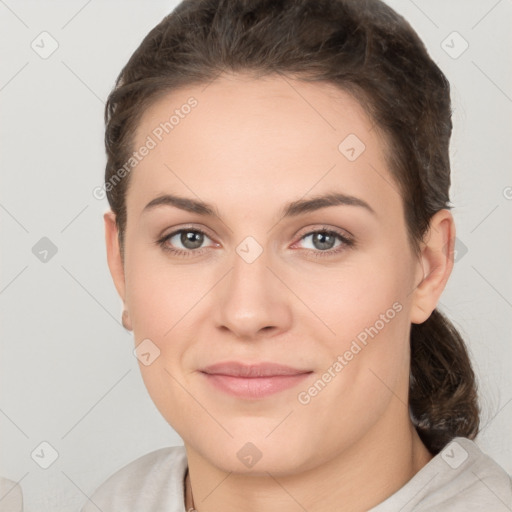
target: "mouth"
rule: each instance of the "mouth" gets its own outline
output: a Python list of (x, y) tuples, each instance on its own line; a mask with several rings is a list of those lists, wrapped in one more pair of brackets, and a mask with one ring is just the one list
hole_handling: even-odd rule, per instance
[(260, 399), (296, 386), (311, 375), (312, 371), (273, 363), (247, 364), (236, 362), (228, 362), (211, 365), (199, 371), (204, 375), (208, 383), (216, 389), (233, 396), (245, 399)]

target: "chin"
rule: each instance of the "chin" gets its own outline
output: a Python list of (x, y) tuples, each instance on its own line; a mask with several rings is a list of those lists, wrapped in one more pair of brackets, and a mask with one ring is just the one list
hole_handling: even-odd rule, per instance
[(288, 441), (283, 440), (283, 436), (272, 439), (272, 434), (267, 438), (260, 433), (253, 435), (246, 434), (242, 435), (237, 435), (230, 439), (226, 433), (225, 439), (207, 439), (200, 437), (196, 443), (193, 439), (185, 443), (211, 464), (223, 471), (238, 474), (250, 474), (256, 476), (268, 476), (268, 472), (275, 476), (286, 476), (314, 468), (319, 462), (317, 453), (309, 453), (308, 448), (312, 446), (305, 435), (304, 442), (299, 442), (288, 437)]

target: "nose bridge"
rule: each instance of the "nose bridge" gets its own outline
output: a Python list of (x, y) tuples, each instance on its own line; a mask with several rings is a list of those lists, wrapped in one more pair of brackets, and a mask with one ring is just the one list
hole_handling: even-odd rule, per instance
[(264, 250), (254, 237), (246, 237), (235, 249), (235, 254), (233, 258), (233, 268), (230, 279), (231, 291), (232, 294), (239, 294), (257, 299), (256, 295), (265, 295), (268, 291), (270, 285), (269, 280), (271, 273), (268, 268), (271, 258), (268, 250)]
[(286, 297), (282, 285), (269, 268), (272, 264), (272, 255), (253, 237), (246, 237), (235, 249), (232, 261), (232, 268), (223, 284), (219, 289), (216, 303), (218, 322), (219, 326), (225, 326), (235, 334), (242, 337), (253, 337), (262, 329), (272, 327), (283, 328), (290, 318)]

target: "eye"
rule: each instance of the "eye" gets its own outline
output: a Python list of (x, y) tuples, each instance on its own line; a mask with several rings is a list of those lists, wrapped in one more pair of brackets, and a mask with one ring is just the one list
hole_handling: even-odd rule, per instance
[(182, 228), (184, 229), (177, 230), (161, 238), (157, 242), (164, 250), (177, 255), (186, 256), (202, 252), (203, 247), (201, 247), (206, 239), (212, 240), (202, 230), (195, 228)]
[[(206, 239), (211, 240), (205, 232), (197, 228), (182, 228), (164, 236), (155, 242), (164, 250), (177, 256), (182, 256), (186, 257), (200, 254), (209, 247), (202, 247)], [(316, 257), (329, 256), (340, 252), (355, 245), (355, 241), (344, 234), (330, 228), (324, 228), (304, 234), (300, 239), (300, 241), (310, 240), (310, 247), (304, 247)], [(214, 243), (214, 246), (219, 246), (219, 244)]]
[[(311, 250), (315, 256), (319, 256), (321, 257), (336, 254), (349, 247), (354, 246), (354, 240), (335, 230), (326, 228), (322, 228), (322, 229), (310, 232), (301, 237), (300, 241), (307, 241), (309, 238), (309, 245), (306, 249)], [(337, 245), (335, 243), (339, 241)]]

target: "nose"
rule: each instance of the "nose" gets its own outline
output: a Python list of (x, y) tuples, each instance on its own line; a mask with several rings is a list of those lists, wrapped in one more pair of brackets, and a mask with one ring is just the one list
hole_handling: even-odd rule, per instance
[(270, 254), (264, 250), (253, 262), (235, 252), (232, 268), (228, 274), (215, 289), (215, 312), (214, 316), (217, 327), (222, 330), (231, 332), (235, 337), (249, 341), (264, 337), (271, 337), (290, 328), (292, 320), (291, 301), (294, 295), (286, 286), (286, 278), (279, 266), (272, 263)]

